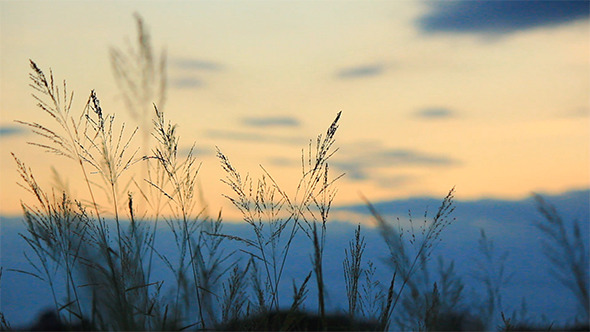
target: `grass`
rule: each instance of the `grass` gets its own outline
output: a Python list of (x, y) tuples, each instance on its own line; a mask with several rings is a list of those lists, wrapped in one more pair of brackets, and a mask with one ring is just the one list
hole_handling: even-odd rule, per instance
[[(49, 77), (31, 60), (33, 88), (40, 94), (34, 98), (58, 125), (51, 127), (35, 123), (24, 123), (46, 141), (32, 144), (68, 158), (78, 164), (88, 190), (88, 200), (72, 198), (65, 192), (48, 195), (35, 180), (33, 173), (18, 157), (14, 156), (24, 187), (38, 200), (35, 206), (23, 205), (27, 232), (23, 237), (34, 253), (38, 262), (30, 259), (34, 272), (22, 272), (46, 281), (54, 294), (54, 306), (61, 319), (72, 325), (87, 321), (90, 327), (101, 329), (128, 330), (181, 329), (191, 327), (206, 329), (227, 321), (282, 310), (280, 289), (291, 246), (296, 235), (302, 231), (313, 249), (309, 274), (301, 286), (294, 285), (293, 301), (289, 306), (291, 313), (298, 312), (308, 294), (308, 281), (314, 276), (319, 320), (325, 330), (330, 318), (326, 312), (323, 253), (330, 208), (336, 193), (333, 185), (342, 175), (331, 178), (328, 161), (337, 150), (334, 146), (340, 112), (325, 133), (312, 140), (301, 158), (302, 168), (301, 178), (292, 196), (280, 187), (271, 174), (263, 168), (263, 177), (255, 182), (250, 177), (241, 175), (222, 151), (218, 150), (218, 157), (227, 175), (224, 181), (233, 193), (227, 197), (242, 214), (244, 222), (251, 226), (253, 236), (249, 239), (222, 233), (221, 216), (215, 221), (203, 216), (196, 206), (195, 194), (199, 165), (191, 150), (185, 158), (178, 155), (179, 141), (175, 125), (166, 120), (164, 113), (155, 106), (152, 133), (156, 143), (150, 155), (141, 155), (132, 146), (138, 129), (129, 130), (102, 109), (97, 94), (92, 90), (80, 117), (71, 113), (72, 96), (66, 98), (66, 83), (58, 89), (51, 71)], [(387, 329), (393, 311), (420, 258), (428, 256), (444, 227), (452, 204), (451, 191), (428, 229), (423, 230), (424, 239), (408, 270), (401, 271), (402, 288), (395, 293), (395, 273), (377, 316), (380, 329)], [(360, 225), (344, 264), (351, 320), (373, 317), (359, 317), (362, 247)], [(177, 262), (172, 261), (155, 249), (156, 223), (162, 217), (174, 236), (178, 252)], [(175, 276), (176, 283), (171, 298), (161, 294), (162, 280), (152, 280), (153, 259), (161, 259)], [(150, 192), (143, 190), (136, 179), (124, 176), (140, 163), (150, 163), (147, 182)], [(67, 297), (63, 301), (55, 295), (55, 270), (64, 270)], [(160, 202), (141, 209), (153, 209), (139, 216), (132, 188), (148, 201)], [(223, 241), (237, 241), (245, 245), (240, 258), (235, 252), (221, 253)], [(397, 237), (384, 220), (373, 210), (387, 241)], [(109, 206), (99, 206), (96, 198), (99, 190), (108, 198)], [(247, 287), (255, 287), (255, 299), (247, 299)], [(169, 218), (161, 216), (162, 205), (172, 214)], [(99, 174), (102, 183), (91, 181), (91, 174)], [(90, 301), (84, 301), (80, 288), (89, 293)], [(122, 226), (123, 214), (129, 222), (127, 229)], [(114, 220), (112, 224), (107, 221), (107, 215)], [(391, 244), (392, 259), (396, 252)]]
[(571, 293), (578, 303), (579, 307), (579, 320), (588, 322), (590, 319), (590, 297), (589, 252), (588, 243), (584, 241), (584, 236), (580, 228), (580, 222), (576, 220), (571, 223), (571, 229), (568, 229), (568, 224), (562, 219), (554, 206), (547, 202), (540, 195), (535, 195), (539, 212), (543, 216), (542, 220), (536, 222), (535, 224), (546, 237), (544, 244), (544, 252), (547, 257), (553, 264), (553, 269), (550, 271), (556, 279), (560, 281)]
[[(425, 213), (420, 223), (410, 214), (409, 230), (402, 228), (400, 220), (388, 221), (365, 199), (388, 250), (386, 262), (391, 271), (387, 280), (378, 280), (373, 257), (365, 258), (366, 241), (359, 224), (342, 261), (347, 307), (345, 314), (328, 312), (324, 255), (331, 207), (337, 192), (335, 185), (342, 175), (333, 176), (329, 164), (336, 151), (335, 140), (341, 113), (337, 115), (324, 134), (311, 140), (301, 156), (301, 176), (295, 188), (285, 188), (262, 166), (262, 177), (254, 179), (234, 166), (227, 155), (218, 148), (217, 157), (226, 175), (222, 181), (230, 188), (226, 197), (241, 214), (243, 221), (250, 229), (250, 237), (224, 233), (222, 214), (212, 219), (199, 203), (197, 182), (200, 163), (192, 148), (186, 156), (179, 155), (180, 141), (176, 125), (168, 120), (158, 103), (165, 99), (165, 57), (155, 61), (149, 38), (142, 21), (138, 16), (138, 51), (111, 51), (113, 67), (127, 107), (138, 123), (138, 128), (130, 128), (102, 108), (97, 93), (92, 90), (80, 114), (72, 111), (73, 97), (65, 82), (59, 85), (50, 69), (48, 74), (31, 60), (31, 84), (38, 107), (48, 116), (51, 124), (21, 122), (32, 130), (40, 140), (31, 144), (68, 159), (77, 166), (85, 185), (85, 192), (74, 196), (61, 185), (43, 188), (23, 161), (13, 154), (23, 187), (35, 200), (34, 204), (22, 204), (26, 233), (20, 234), (31, 250), (25, 256), (32, 270), (11, 270), (46, 282), (53, 295), (54, 309), (59, 321), (70, 327), (93, 330), (275, 329), (298, 330), (362, 329), (375, 330), (431, 330), (491, 327), (491, 322), (500, 315), (504, 324), (501, 329), (510, 330), (519, 324), (503, 312), (500, 289), (507, 281), (504, 265), (505, 256), (496, 257), (492, 243), (483, 232), (479, 243), (484, 259), (478, 276), (489, 292), (477, 317), (465, 307), (464, 285), (452, 262), (439, 258), (434, 274), (430, 263), (444, 232), (454, 221), (454, 188), (450, 190), (432, 217)], [(555, 273), (578, 300), (581, 308), (577, 323), (584, 324), (588, 321), (588, 251), (576, 222), (570, 232), (554, 207), (538, 196), (539, 209), (544, 219), (536, 225), (547, 236), (546, 253), (555, 266)], [(307, 275), (299, 284), (286, 278), (285, 267), (292, 262), (293, 245), (297, 236), (303, 236), (308, 242), (311, 252)], [(155, 244), (160, 222), (165, 222), (175, 241), (175, 255), (159, 252)], [(172, 286), (153, 276), (157, 260), (164, 264), (173, 276)], [(292, 283), (292, 300), (286, 304), (281, 285)], [(304, 307), (311, 295), (317, 303), (317, 312), (305, 312)], [(240, 244), (240, 251), (226, 251), (228, 240)], [(4, 331), (12, 328), (4, 316), (0, 314), (0, 326)], [(65, 285), (66, 297), (57, 296), (57, 284)]]

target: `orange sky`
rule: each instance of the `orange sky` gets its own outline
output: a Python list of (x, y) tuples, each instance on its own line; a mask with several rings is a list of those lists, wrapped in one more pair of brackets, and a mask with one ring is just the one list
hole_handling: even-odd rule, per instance
[[(96, 90), (105, 112), (116, 113), (119, 120), (134, 124), (124, 106), (109, 63), (109, 47), (125, 48), (126, 40), (135, 41), (134, 11), (141, 15), (151, 33), (154, 51), (166, 50), (168, 69), (166, 118), (178, 123), (182, 149), (187, 149), (195, 140), (202, 167), (199, 180), (212, 210), (230, 210), (221, 195), (230, 192), (219, 180), (223, 175), (214, 152), (217, 145), (241, 172), (259, 176), (261, 163), (288, 192), (294, 192), (301, 154), (309, 139), (325, 131), (339, 110), (343, 113), (336, 139), (340, 150), (332, 159), (332, 171), (347, 174), (338, 184), (339, 190), (335, 205), (359, 202), (359, 191), (373, 201), (430, 194), (441, 198), (455, 185), (458, 198), (499, 197), (522, 197), (533, 191), (555, 192), (588, 187), (590, 178), (590, 31), (587, 17), (557, 21), (546, 13), (530, 23), (505, 21), (486, 27), (474, 23), (453, 27), (441, 1), (431, 5), (418, 1), (277, 2), (273, 1), (196, 2), (1, 1), (0, 6), (0, 214), (19, 214), (21, 201), (29, 196), (16, 185), (18, 177), (10, 152), (16, 153), (36, 174), (41, 183), (51, 184), (51, 165), (69, 179), (74, 192), (84, 192), (75, 168), (70, 168), (60, 159), (25, 143), (36, 138), (12, 121), (17, 120), (50, 123), (50, 118), (35, 106), (28, 83), (28, 58), (35, 60), (43, 70), (51, 67), (57, 79), (67, 79), (69, 88), (75, 90), (74, 110), (81, 111), (92, 88)], [(477, 18), (477, 2), (470, 2), (470, 13)]]

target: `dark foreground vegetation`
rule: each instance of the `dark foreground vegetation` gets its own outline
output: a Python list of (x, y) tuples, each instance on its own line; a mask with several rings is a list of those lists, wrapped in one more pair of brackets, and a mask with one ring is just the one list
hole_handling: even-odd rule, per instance
[[(130, 129), (101, 107), (97, 93), (92, 90), (81, 112), (73, 110), (73, 95), (66, 85), (32, 61), (30, 77), (35, 99), (46, 118), (38, 123), (25, 123), (42, 141), (31, 143), (47, 151), (70, 159), (78, 169), (86, 191), (75, 196), (57, 180), (51, 188), (43, 188), (23, 161), (13, 154), (22, 184), (35, 200), (34, 204), (22, 204), (27, 231), (20, 235), (30, 248), (27, 258), (31, 264), (31, 270), (15, 272), (45, 281), (53, 294), (54, 310), (45, 314), (28, 328), (34, 330), (373, 330), (465, 330), (588, 329), (588, 245), (577, 223), (565, 223), (552, 205), (537, 197), (539, 210), (544, 218), (537, 226), (546, 236), (546, 255), (554, 264), (556, 274), (579, 303), (578, 319), (569, 326), (539, 326), (500, 310), (500, 289), (505, 278), (502, 268), (479, 275), (487, 291), (479, 306), (465, 307), (463, 286), (454, 272), (453, 264), (440, 260), (436, 273), (428, 272), (436, 246), (443, 238), (445, 229), (452, 223), (454, 189), (450, 190), (433, 215), (427, 215), (408, 230), (396, 221), (388, 221), (366, 200), (367, 205), (388, 248), (387, 257), (391, 272), (388, 280), (376, 280), (373, 257), (364, 257), (365, 241), (360, 225), (351, 239), (342, 265), (348, 309), (339, 313), (326, 312), (325, 241), (331, 205), (336, 194), (335, 183), (341, 175), (331, 176), (329, 160), (338, 150), (334, 147), (340, 112), (324, 134), (311, 141), (301, 156), (301, 177), (296, 188), (283, 188), (264, 167), (260, 179), (253, 179), (236, 168), (219, 148), (217, 153), (229, 190), (226, 196), (241, 214), (251, 230), (251, 237), (225, 234), (221, 214), (211, 218), (199, 204), (197, 181), (199, 162), (192, 149), (185, 156), (179, 153), (180, 142), (176, 125), (167, 120), (162, 109), (165, 87), (165, 60), (153, 54), (148, 35), (138, 17), (139, 36), (137, 49), (129, 54), (112, 50), (112, 64), (127, 107), (138, 123), (138, 128)], [(293, 239), (303, 233), (312, 249), (307, 276), (301, 280), (288, 280), (284, 273), (286, 264), (305, 264), (290, 261)], [(157, 223), (166, 223), (175, 238), (176, 253), (173, 258), (156, 249)], [(172, 285), (154, 277), (153, 265), (156, 260), (164, 263), (174, 277)], [(480, 242), (482, 253), (491, 256), (493, 247), (483, 232)], [(291, 301), (280, 291), (280, 284), (292, 283)], [(240, 243), (242, 249), (229, 252), (224, 249), (228, 240)], [(0, 315), (2, 329), (10, 329), (9, 318)], [(56, 284), (65, 284), (65, 297), (58, 296)], [(304, 306), (312, 297), (314, 305)]]

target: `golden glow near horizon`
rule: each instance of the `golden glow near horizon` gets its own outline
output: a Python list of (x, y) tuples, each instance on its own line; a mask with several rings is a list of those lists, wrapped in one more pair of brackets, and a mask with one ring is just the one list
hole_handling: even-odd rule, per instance
[(499, 197), (520, 198), (534, 191), (555, 192), (589, 187), (590, 181), (590, 33), (588, 19), (499, 33), (431, 32), (421, 30), (417, 21), (433, 9), (421, 1), (280, 2), (276, 1), (140, 2), (0, 1), (0, 168), (0, 215), (20, 214), (20, 200), (27, 201), (29, 195), (15, 184), (19, 179), (10, 151), (31, 167), (42, 184), (52, 184), (51, 165), (68, 179), (73, 192), (84, 193), (74, 164), (25, 143), (38, 140), (27, 129), (13, 134), (16, 120), (50, 123), (49, 117), (36, 107), (28, 85), (29, 57), (47, 72), (50, 67), (58, 80), (66, 79), (70, 90), (75, 90), (74, 110), (81, 111), (91, 89), (95, 89), (106, 112), (115, 113), (120, 120), (133, 123), (124, 107), (109, 64), (109, 47), (125, 48), (126, 41), (135, 42), (134, 11), (142, 15), (156, 52), (166, 49), (168, 64), (168, 91), (165, 109), (167, 119), (178, 123), (182, 149), (188, 149), (194, 140), (202, 167), (199, 180), (211, 210), (224, 209), (224, 215), (234, 216), (222, 196), (230, 191), (219, 179), (224, 176), (214, 154), (217, 145), (240, 171), (256, 177), (262, 173), (258, 164), (262, 164), (288, 192), (295, 190), (302, 150), (315, 135), (325, 132), (339, 110), (343, 113), (336, 139), (339, 150), (331, 162), (333, 173), (348, 173), (338, 184), (337, 205), (360, 202), (359, 191), (373, 201), (431, 194), (441, 198), (455, 185), (458, 198)]

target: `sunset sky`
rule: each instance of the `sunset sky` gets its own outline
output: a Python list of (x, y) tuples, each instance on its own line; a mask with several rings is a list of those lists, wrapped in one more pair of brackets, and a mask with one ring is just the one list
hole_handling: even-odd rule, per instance
[(287, 192), (293, 192), (300, 172), (301, 151), (316, 134), (324, 133), (339, 111), (343, 111), (335, 143), (340, 149), (330, 162), (335, 175), (343, 172), (335, 205), (360, 202), (359, 193), (374, 201), (420, 196), (442, 197), (455, 185), (458, 199), (474, 199), (484, 197), (521, 198), (533, 192), (556, 193), (590, 186), (590, 33), (588, 1), (401, 1), (0, 1), (0, 215), (16, 215), (28, 194), (16, 185), (18, 174), (10, 152), (16, 153), (45, 185), (52, 182), (51, 165), (69, 180), (74, 192), (85, 192), (70, 162), (25, 143), (38, 139), (14, 120), (51, 123), (50, 117), (35, 106), (29, 85), (29, 58), (48, 72), (50, 66), (58, 82), (64, 79), (75, 93), (73, 112), (81, 112), (91, 89), (95, 89), (105, 112), (115, 113), (120, 120), (136, 125), (126, 110), (111, 69), (108, 50), (136, 43), (135, 12), (144, 18), (155, 52), (167, 51), (168, 86), (165, 110), (167, 118), (177, 123), (184, 151), (196, 141), (197, 155), (202, 164), (199, 183), (212, 210), (229, 209), (221, 195), (230, 191), (219, 179), (224, 176), (214, 154), (216, 145), (228, 156), (239, 171), (258, 177), (261, 163)]

